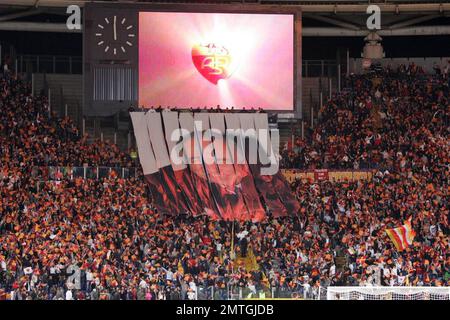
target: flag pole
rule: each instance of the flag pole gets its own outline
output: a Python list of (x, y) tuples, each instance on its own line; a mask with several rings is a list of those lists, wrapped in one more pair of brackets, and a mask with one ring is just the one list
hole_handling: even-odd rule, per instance
[(235, 222), (233, 219), (232, 224), (232, 231), (231, 248), (231, 259), (233, 260), (235, 259), (234, 248), (234, 226)]

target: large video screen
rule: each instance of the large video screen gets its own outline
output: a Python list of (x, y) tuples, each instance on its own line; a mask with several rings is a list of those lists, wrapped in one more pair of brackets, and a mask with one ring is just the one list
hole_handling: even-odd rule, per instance
[(259, 108), (270, 110), (294, 110), (294, 16), (289, 14), (252, 14), (139, 12), (139, 105), (147, 107), (155, 106), (185, 108), (195, 108), (214, 107), (242, 109)]

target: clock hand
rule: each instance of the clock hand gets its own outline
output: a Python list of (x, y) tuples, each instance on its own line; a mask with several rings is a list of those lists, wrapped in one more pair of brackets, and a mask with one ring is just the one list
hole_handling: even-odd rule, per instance
[(117, 38), (116, 25), (116, 16), (114, 16), (114, 26), (113, 24), (114, 32), (114, 39), (116, 42)]

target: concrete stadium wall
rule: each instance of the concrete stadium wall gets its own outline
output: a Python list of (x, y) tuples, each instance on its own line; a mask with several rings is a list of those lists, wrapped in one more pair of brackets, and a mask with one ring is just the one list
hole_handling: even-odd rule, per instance
[(56, 112), (60, 116), (65, 116), (65, 106), (67, 103), (67, 115), (73, 119), (78, 126), (81, 119), (82, 105), (82, 75), (76, 74), (52, 74), (34, 73), (32, 77), (33, 85), (33, 94), (39, 94), (43, 89), (47, 90), (49, 88), (51, 91), (51, 98), (52, 110)]

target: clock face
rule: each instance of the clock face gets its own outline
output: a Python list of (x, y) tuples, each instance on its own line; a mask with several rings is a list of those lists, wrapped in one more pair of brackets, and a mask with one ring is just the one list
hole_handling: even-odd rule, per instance
[(125, 54), (129, 49), (135, 45), (136, 33), (135, 27), (132, 23), (128, 23), (126, 18), (115, 15), (110, 17), (106, 17), (101, 22), (97, 23), (95, 36), (97, 45), (103, 49), (105, 53), (112, 54), (115, 56), (121, 54)]

